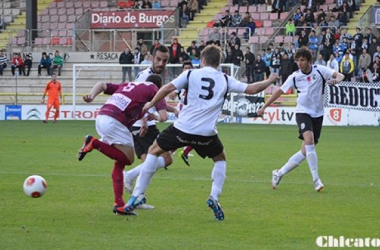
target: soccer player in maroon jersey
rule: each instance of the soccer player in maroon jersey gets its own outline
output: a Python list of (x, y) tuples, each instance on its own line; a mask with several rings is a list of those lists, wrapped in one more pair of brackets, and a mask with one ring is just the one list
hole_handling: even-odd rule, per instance
[[(87, 135), (84, 140), (84, 144), (79, 151), (78, 156), (79, 162), (90, 152), (95, 149), (111, 159), (115, 160), (112, 176), (114, 195), (115, 200), (113, 211), (116, 214), (127, 215), (134, 215), (134, 212), (130, 213), (123, 210), (125, 203), (123, 199), (123, 171), (126, 165), (131, 165), (134, 161), (134, 147), (133, 138), (129, 129), (135, 122), (143, 117), (142, 109), (145, 103), (152, 99), (162, 84), (162, 78), (157, 74), (152, 74), (142, 83), (130, 83), (116, 84), (99, 82), (94, 86), (89, 95), (83, 97), (84, 101), (89, 103), (93, 101), (97, 95), (102, 92), (111, 96), (100, 109), (99, 114), (96, 119), (96, 129), (101, 139), (99, 140), (93, 136)], [(154, 106), (158, 110), (166, 109), (166, 103), (163, 101)], [(140, 132), (143, 136), (147, 129), (147, 126), (142, 126)]]

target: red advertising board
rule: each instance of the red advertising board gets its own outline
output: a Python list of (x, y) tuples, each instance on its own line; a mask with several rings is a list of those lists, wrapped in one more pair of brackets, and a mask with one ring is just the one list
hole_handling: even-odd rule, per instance
[(164, 23), (175, 23), (175, 16), (173, 15), (174, 11), (139, 11), (134, 11), (125, 12), (115, 11), (92, 11), (91, 16), (90, 25), (91, 29), (95, 29), (120, 28), (118, 29), (127, 28), (156, 28), (160, 27)]

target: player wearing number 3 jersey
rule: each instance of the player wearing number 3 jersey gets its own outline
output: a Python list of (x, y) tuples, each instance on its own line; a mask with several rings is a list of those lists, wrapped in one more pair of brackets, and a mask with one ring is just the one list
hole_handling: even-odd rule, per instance
[[(111, 96), (100, 109), (99, 114), (96, 119), (96, 129), (101, 139), (99, 140), (89, 134), (85, 137), (83, 147), (79, 150), (78, 159), (80, 162), (85, 156), (85, 155), (95, 149), (115, 161), (112, 176), (114, 194), (115, 202), (113, 210), (115, 214), (128, 214), (122, 209), (125, 204), (123, 198), (123, 171), (126, 165), (131, 165), (134, 160), (134, 147), (133, 138), (129, 128), (139, 119), (143, 117), (144, 113), (142, 111), (144, 104), (152, 99), (162, 84), (162, 79), (158, 74), (153, 74), (148, 77), (144, 83), (133, 83), (116, 84), (100, 82), (95, 85), (88, 96), (83, 97), (85, 102), (92, 102), (96, 96), (102, 92)], [(166, 110), (166, 104), (164, 100), (155, 105), (156, 110)], [(131, 215), (134, 213), (127, 213)]]
[(208, 157), (214, 161), (214, 167), (211, 174), (212, 180), (211, 197), (207, 200), (207, 204), (213, 211), (215, 218), (219, 220), (224, 220), (224, 213), (218, 201), (223, 187), (226, 173), (226, 158), (223, 146), (218, 136), (216, 125), (226, 94), (232, 92), (254, 94), (263, 90), (276, 80), (277, 76), (273, 74), (265, 81), (249, 84), (242, 83), (231, 77), (217, 70), (220, 64), (222, 53), (221, 49), (217, 46), (209, 45), (202, 51), (201, 55), (203, 68), (185, 71), (174, 80), (160, 89), (151, 102), (147, 103), (143, 110), (147, 110), (161, 101), (167, 95), (173, 91), (187, 88), (187, 105), (185, 105), (177, 120), (160, 134), (149, 149), (147, 157), (141, 170), (140, 175), (133, 192), (132, 196), (123, 210), (130, 213), (140, 203), (138, 198), (144, 193), (147, 188), (151, 178), (155, 172), (157, 159), (162, 153), (185, 146), (191, 145), (198, 154), (203, 158)]

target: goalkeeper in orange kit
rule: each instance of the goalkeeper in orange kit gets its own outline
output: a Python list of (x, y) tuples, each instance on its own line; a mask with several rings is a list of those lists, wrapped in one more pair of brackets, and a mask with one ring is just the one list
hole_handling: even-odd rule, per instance
[(50, 110), (54, 107), (55, 111), (54, 118), (54, 124), (59, 116), (60, 102), (62, 99), (61, 84), (60, 82), (56, 80), (56, 75), (52, 73), (51, 80), (47, 84), (45, 88), (41, 103), (44, 103), (46, 94), (48, 94), (47, 110), (45, 114), (45, 118), (44, 123), (47, 123), (48, 121)]

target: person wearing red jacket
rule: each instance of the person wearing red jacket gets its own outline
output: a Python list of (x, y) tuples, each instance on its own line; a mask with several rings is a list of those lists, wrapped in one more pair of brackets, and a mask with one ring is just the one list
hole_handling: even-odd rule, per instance
[(13, 77), (15, 74), (15, 69), (18, 68), (19, 72), (19, 74), (20, 76), (23, 68), (23, 61), (19, 53), (15, 53), (13, 59), (11, 68)]

